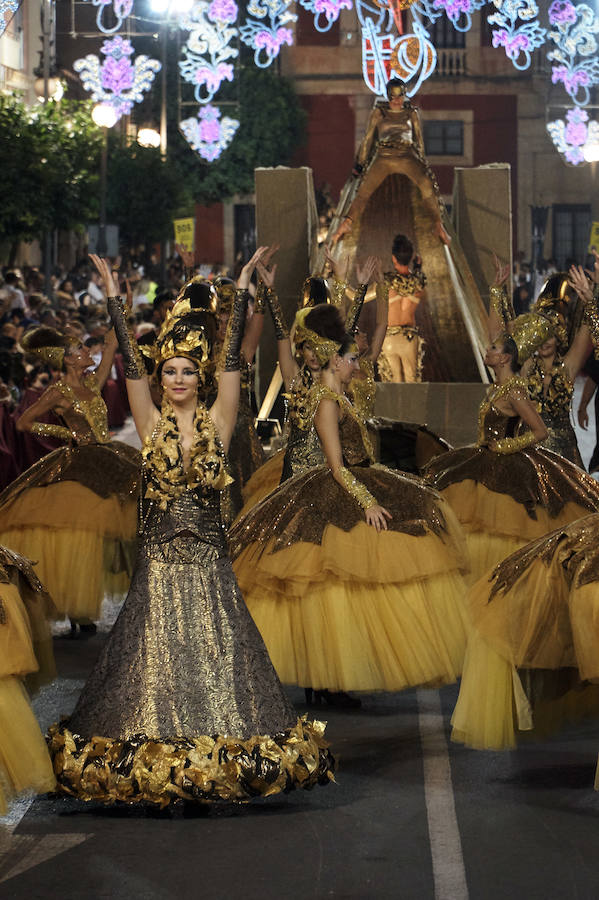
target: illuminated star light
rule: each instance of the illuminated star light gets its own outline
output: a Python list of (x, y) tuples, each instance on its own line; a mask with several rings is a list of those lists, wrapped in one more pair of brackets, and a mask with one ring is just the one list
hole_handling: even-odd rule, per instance
[(92, 99), (96, 102), (110, 104), (114, 109), (118, 120), (123, 115), (131, 113), (134, 103), (142, 101), (144, 92), (149, 90), (156, 74), (161, 68), (160, 62), (143, 55), (130, 59), (134, 51), (130, 41), (118, 36), (103, 43), (99, 51), (107, 58), (102, 62), (98, 56), (91, 54), (74, 62), (73, 67), (80, 75), (84, 89), (92, 93)]
[(219, 108), (210, 104), (200, 107), (197, 118), (190, 118), (180, 122), (180, 129), (191, 147), (206, 161), (211, 162), (218, 158), (230, 144), (239, 126), (239, 121), (228, 117), (221, 118), (221, 112)]
[(588, 143), (599, 143), (599, 123), (595, 121), (589, 121), (587, 110), (576, 108), (567, 110), (566, 121), (562, 119), (555, 120), (547, 124), (547, 129), (557, 149), (571, 165), (576, 166), (585, 162), (583, 147)]

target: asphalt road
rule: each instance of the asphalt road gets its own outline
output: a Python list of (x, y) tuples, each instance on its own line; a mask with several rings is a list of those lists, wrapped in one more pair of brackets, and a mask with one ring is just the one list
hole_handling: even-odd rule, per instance
[[(599, 748), (599, 730), (591, 722), (542, 743), (527, 743), (513, 753), (480, 753), (449, 743), (448, 725), (457, 689), (418, 691), (365, 697), (360, 711), (322, 708), (310, 712), (328, 720), (327, 734), (340, 761), (337, 784), (237, 807), (179, 809), (162, 813), (131, 809), (107, 809), (66, 799), (30, 798), (16, 805), (0, 826), (0, 897), (77, 899), (105, 898), (270, 900), (276, 898), (382, 898), (462, 900), (466, 898), (529, 900), (556, 898), (597, 899), (599, 895), (599, 795), (593, 791), (594, 766)], [(44, 726), (71, 708), (106, 634), (85, 642), (55, 641), (61, 678), (38, 696), (35, 707)], [(290, 696), (303, 713), (302, 692), (293, 689)]]

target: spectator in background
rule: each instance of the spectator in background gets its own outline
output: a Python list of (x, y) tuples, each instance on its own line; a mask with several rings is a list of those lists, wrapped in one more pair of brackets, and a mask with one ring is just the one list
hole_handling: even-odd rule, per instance
[(5, 276), (4, 293), (8, 300), (7, 308), (9, 312), (15, 309), (20, 309), (25, 312), (27, 308), (23, 291), (20, 286), (20, 282), (18, 274), (13, 271), (9, 271)]

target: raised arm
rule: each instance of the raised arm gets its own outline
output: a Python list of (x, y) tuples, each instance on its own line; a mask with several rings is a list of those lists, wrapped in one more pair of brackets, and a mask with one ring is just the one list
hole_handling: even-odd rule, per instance
[[(252, 314), (244, 332), (241, 351), (247, 363), (252, 362), (261, 339), (264, 326), (264, 318), (266, 303), (266, 294), (267, 288), (262, 278), (257, 289)], [(260, 263), (268, 271), (272, 270), (273, 278), (277, 266), (270, 267), (270, 262), (274, 254), (279, 248), (278, 244), (268, 248), (261, 258)]]
[(240, 384), (240, 356), (243, 338), (249, 293), (248, 289), (250, 280), (257, 263), (267, 251), (267, 247), (260, 247), (244, 267), (239, 277), (237, 290), (222, 350), (221, 373), (219, 377), (217, 398), (210, 409), (210, 414), (220, 436), (225, 452), (227, 452), (236, 422), (239, 402)]
[(387, 519), (391, 519), (391, 514), (381, 506), (377, 502), (364, 485), (344, 465), (342, 450), (339, 434), (339, 410), (335, 401), (325, 397), (320, 403), (315, 415), (315, 426), (329, 467), (333, 477), (349, 495), (348, 502), (357, 502), (364, 510), (366, 522), (374, 527), (379, 531), (387, 529)]
[(493, 340), (502, 332), (508, 330), (509, 321), (514, 318), (513, 307), (507, 293), (506, 284), (509, 274), (509, 266), (502, 264), (496, 254), (494, 254), (495, 274), (495, 280), (489, 291), (490, 300), (488, 326), (489, 339)]
[(159, 413), (153, 402), (146, 370), (136, 341), (129, 329), (127, 321), (127, 312), (119, 294), (118, 285), (112, 273), (112, 269), (108, 261), (95, 255), (90, 255), (90, 259), (102, 277), (107, 295), (107, 306), (124, 363), (127, 391), (131, 411), (139, 437), (143, 441), (150, 436), (159, 417)]
[(25, 410), (15, 423), (18, 431), (26, 431), (41, 436), (53, 437), (68, 441), (72, 436), (70, 430), (65, 426), (36, 421), (38, 418), (53, 410), (57, 410), (64, 402), (63, 395), (53, 385), (43, 393), (41, 397)]
[(293, 356), (289, 333), (277, 295), (274, 289), (274, 282), (276, 271), (276, 264), (269, 270), (264, 266), (261, 260), (257, 264), (257, 270), (265, 286), (265, 298), (273, 320), (277, 343), (278, 359), (282, 377), (287, 391), (300, 370)]

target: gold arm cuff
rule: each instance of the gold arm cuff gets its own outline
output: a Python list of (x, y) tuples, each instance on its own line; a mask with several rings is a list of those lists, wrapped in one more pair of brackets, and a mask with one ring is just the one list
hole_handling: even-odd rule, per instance
[(495, 443), (494, 452), (506, 455), (514, 453), (538, 442), (533, 432), (527, 431), (516, 437), (508, 438), (502, 438)]
[(64, 426), (48, 423), (34, 422), (30, 430), (34, 434), (40, 436), (60, 438), (66, 440), (71, 440), (72, 435), (69, 429)]
[(348, 286), (346, 282), (338, 280), (336, 276), (333, 276), (331, 291), (333, 305), (339, 307), (342, 305)]
[(266, 296), (269, 289), (266, 286), (261, 279), (258, 283), (254, 300), (254, 314), (264, 314), (266, 307)]
[(289, 331), (286, 325), (277, 295), (274, 290), (270, 289), (266, 291), (266, 301), (269, 307), (273, 321), (276, 337), (278, 341), (284, 340), (289, 337)]
[(356, 333), (359, 318), (364, 302), (366, 294), (368, 288), (368, 284), (361, 284), (356, 291), (347, 313), (345, 325), (346, 331), (352, 335)]
[(367, 489), (364, 484), (354, 477), (351, 471), (344, 467), (335, 470), (340, 477), (344, 488), (359, 504), (365, 510), (378, 503), (373, 496)]
[(494, 285), (489, 289), (490, 307), (500, 318), (505, 324), (515, 318), (515, 315), (511, 298), (508, 297), (507, 291), (504, 284), (500, 286)]

